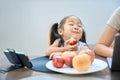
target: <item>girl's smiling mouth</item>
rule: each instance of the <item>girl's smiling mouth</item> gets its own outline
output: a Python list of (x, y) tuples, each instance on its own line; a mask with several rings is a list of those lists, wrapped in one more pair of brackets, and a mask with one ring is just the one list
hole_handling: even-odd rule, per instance
[(72, 31), (72, 33), (79, 34), (81, 32), (79, 30), (76, 30)]

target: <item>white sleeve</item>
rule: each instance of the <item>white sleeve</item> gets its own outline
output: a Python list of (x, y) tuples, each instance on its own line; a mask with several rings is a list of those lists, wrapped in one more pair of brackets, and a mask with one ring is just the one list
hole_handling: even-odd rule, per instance
[(78, 50), (81, 50), (82, 47), (88, 45), (86, 43), (79, 41), (78, 46)]

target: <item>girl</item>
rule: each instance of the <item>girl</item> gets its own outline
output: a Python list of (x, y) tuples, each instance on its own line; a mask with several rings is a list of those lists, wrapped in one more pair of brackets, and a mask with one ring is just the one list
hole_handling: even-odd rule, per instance
[[(83, 25), (80, 19), (74, 16), (68, 16), (64, 18), (63, 18), (59, 24), (57, 23), (53, 24), (53, 25), (50, 32), (50, 45), (47, 49), (46, 52), (46, 56), (50, 56), (50, 60), (54, 55), (60, 55), (63, 53), (61, 52), (68, 51), (75, 51), (76, 53), (80, 51), (81, 50), (87, 50), (89, 49), (86, 42), (85, 32), (83, 28)], [(78, 41), (79, 41), (77, 44), (73, 45), (68, 45), (67, 41), (68, 43), (68, 41), (71, 37), (77, 40)]]

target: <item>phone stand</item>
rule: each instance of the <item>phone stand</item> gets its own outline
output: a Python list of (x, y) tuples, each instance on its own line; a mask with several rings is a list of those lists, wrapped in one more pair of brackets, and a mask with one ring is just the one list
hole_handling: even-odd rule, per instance
[(12, 65), (9, 67), (5, 68), (1, 68), (0, 71), (1, 72), (7, 72), (21, 68), (23, 68), (23, 66), (19, 65)]
[(7, 72), (17, 69), (25, 67), (29, 68), (33, 67), (32, 66), (31, 62), (29, 62), (29, 59), (24, 53), (20, 52), (15, 52), (15, 50), (13, 49), (8, 49), (4, 51), (4, 53), (9, 61), (9, 62), (13, 64), (14, 65), (9, 66), (11, 67), (5, 68), (0, 69), (0, 72)]

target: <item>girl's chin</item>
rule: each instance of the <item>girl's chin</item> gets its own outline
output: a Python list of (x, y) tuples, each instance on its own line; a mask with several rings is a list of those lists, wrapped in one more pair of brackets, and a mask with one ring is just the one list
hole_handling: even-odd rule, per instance
[(81, 39), (77, 36), (73, 36), (71, 37), (77, 40)]

